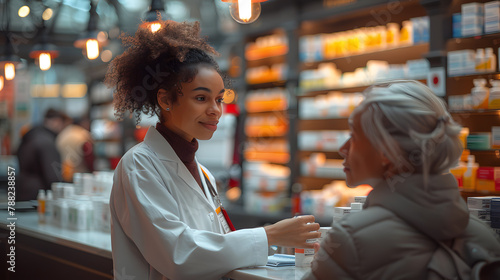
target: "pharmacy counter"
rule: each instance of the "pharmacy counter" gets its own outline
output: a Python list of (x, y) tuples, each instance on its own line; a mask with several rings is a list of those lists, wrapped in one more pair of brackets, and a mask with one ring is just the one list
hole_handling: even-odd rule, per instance
[[(72, 279), (70, 280), (89, 279), (97, 280), (104, 279), (113, 279), (111, 247), (110, 234), (96, 231), (79, 231), (64, 229), (48, 224), (38, 224), (38, 217), (35, 211), (22, 212), (16, 211), (14, 216), (9, 216), (6, 210), (2, 209), (0, 213), (0, 279), (6, 279), (10, 280), (17, 279)], [(284, 279), (300, 279), (307, 272), (307, 268), (283, 267), (257, 267), (234, 270), (225, 276), (235, 280)], [(7, 268), (15, 266), (15, 273), (10, 272)], [(7, 263), (13, 259), (15, 263)]]
[[(57, 227), (50, 224), (39, 224), (37, 213), (33, 211), (21, 212), (17, 210), (13, 216), (9, 216), (6, 209), (1, 209), (0, 214), (0, 269), (0, 279), (70, 279), (74, 280), (85, 279), (113, 279), (112, 269), (111, 242), (109, 233), (93, 231), (76, 231)], [(14, 267), (14, 274), (7, 269)]]

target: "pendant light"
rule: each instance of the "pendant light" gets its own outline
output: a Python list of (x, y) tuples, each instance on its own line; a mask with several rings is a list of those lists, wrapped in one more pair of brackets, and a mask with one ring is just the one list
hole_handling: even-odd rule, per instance
[[(14, 50), (10, 40), (9, 33), (10, 16), (8, 12), (5, 16), (6, 20), (5, 35), (6, 44), (5, 45), (5, 51), (4, 55), (0, 57), (0, 69), (3, 69), (3, 73), (6, 80), (12, 80), (15, 78), (16, 70), (16, 66), (22, 61), (18, 56), (14, 54)], [(9, 7), (9, 1), (7, 1), (6, 11)], [(3, 80), (2, 83), (3, 85)]]
[(33, 47), (30, 53), (30, 57), (34, 59), (38, 62), (39, 66), (42, 71), (50, 70), (52, 63), (52, 59), (56, 58), (60, 54), (55, 45), (49, 44), (47, 41), (47, 33), (44, 22), (42, 19), (41, 33), (41, 37), (40, 42)]
[(229, 7), (231, 16), (236, 22), (243, 24), (249, 24), (257, 20), (261, 13), (261, 2), (264, 2), (268, 0), (221, 0), (222, 2), (226, 2), (231, 3)]
[(153, 34), (161, 28), (161, 24), (158, 19), (160, 19), (165, 18), (165, 14), (164, 7), (162, 0), (152, 0), (150, 6), (149, 11), (145, 14), (143, 22), (140, 24), (140, 28), (148, 28)]
[(2, 76), (0, 76), (0, 91), (2, 91), (4, 86), (4, 77)]
[(97, 26), (98, 24), (98, 16), (96, 10), (96, 5), (90, 0), (90, 13), (88, 25), (87, 30), (84, 35), (74, 42), (74, 46), (85, 50), (87, 58), (91, 60), (95, 59), (99, 56), (100, 48), (107, 44), (107, 36), (101, 36)]

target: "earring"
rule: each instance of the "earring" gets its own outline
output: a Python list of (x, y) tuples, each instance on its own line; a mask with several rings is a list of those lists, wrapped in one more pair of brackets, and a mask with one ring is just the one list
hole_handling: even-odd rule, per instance
[(170, 111), (170, 107), (169, 109), (167, 106), (166, 111)]

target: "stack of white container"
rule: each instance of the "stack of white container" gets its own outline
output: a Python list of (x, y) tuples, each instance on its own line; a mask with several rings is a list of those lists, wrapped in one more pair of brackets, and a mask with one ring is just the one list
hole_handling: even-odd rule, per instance
[[(73, 179), (73, 183), (56, 182), (51, 185), (52, 190), (47, 190), (46, 196), (41, 189), (38, 199), (39, 209), (39, 221), (48, 223), (62, 228), (83, 231), (96, 230), (94, 231), (110, 232), (110, 220), (109, 199), (113, 182), (113, 173), (101, 171), (92, 173), (75, 173)], [(42, 205), (46, 205), (44, 212)]]
[[(499, 199), (500, 196), (486, 196), (484, 197), (468, 197), (467, 202), (468, 207), (470, 215), (474, 215), (491, 227), (491, 209), (492, 199)], [(500, 229), (494, 228), (492, 229), (498, 234), (500, 234)]]

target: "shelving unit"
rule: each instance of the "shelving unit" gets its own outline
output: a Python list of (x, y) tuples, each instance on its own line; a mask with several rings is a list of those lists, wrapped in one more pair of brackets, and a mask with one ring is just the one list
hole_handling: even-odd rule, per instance
[[(300, 72), (315, 69), (322, 63), (334, 63), (341, 73), (352, 72), (361, 67), (365, 67), (368, 60), (384, 60), (392, 64), (402, 64), (410, 60), (427, 59), (431, 68), (443, 67), (445, 71), (446, 93), (445, 102), (449, 96), (466, 94), (472, 87), (472, 80), (476, 78), (500, 79), (500, 71), (453, 76), (447, 75), (447, 51), (493, 47), (496, 57), (500, 44), (500, 34), (489, 34), (465, 38), (451, 38), (452, 14), (460, 11), (460, 5), (468, 1), (442, 1), (434, 0), (422, 1), (414, 0), (389, 2), (380, 0), (356, 1), (345, 3), (337, 3), (333, 6), (325, 7), (325, 1), (312, 0), (310, 1), (293, 1), (285, 8), (270, 4), (266, 8), (272, 16), (266, 17), (263, 13), (260, 24), (248, 26), (243, 35), (247, 42), (254, 40), (259, 36), (269, 35), (278, 28), (283, 28), (288, 39), (289, 47), (288, 54), (245, 61), (247, 67), (254, 67), (264, 64), (284, 63), (288, 65), (288, 73), (283, 81), (258, 84), (247, 84), (244, 91), (274, 87), (285, 87), (290, 95), (290, 105), (286, 112), (289, 122), (289, 133), (290, 161), (287, 165), (291, 169), (290, 184), (299, 183), (303, 185), (303, 189), (318, 189), (331, 182), (333, 178), (324, 178), (302, 175), (300, 171), (301, 163), (312, 155), (318, 153), (324, 154), (327, 159), (342, 159), (338, 151), (318, 149), (300, 150), (297, 139), (301, 131), (325, 131), (348, 130), (348, 116), (300, 119), (300, 104), (304, 98), (311, 98), (337, 91), (347, 95), (361, 92), (374, 83), (370, 82), (333, 86), (300, 88)], [(400, 24), (409, 18), (428, 16), (430, 24), (429, 42), (419, 43), (368, 51), (364, 53), (354, 53), (341, 57), (335, 57), (322, 60), (302, 61), (299, 43), (301, 37), (319, 34), (327, 34), (396, 22)], [(451, 111), (453, 117), (462, 125), (469, 127), (471, 132), (491, 132), (491, 126), (500, 126), (500, 110)], [(500, 151), (471, 151), (481, 165), (500, 166)], [(424, 75), (405, 77), (427, 83), (427, 72)], [(476, 193), (463, 193), (465, 197)], [(245, 112), (249, 117), (256, 113)], [(474, 2), (488, 2), (487, 0)]]
[(114, 119), (112, 99), (112, 91), (100, 82), (96, 81), (90, 85), (91, 102), (92, 106), (90, 112), (91, 123), (90, 130), (94, 142), (93, 146), (95, 158), (94, 164), (94, 168), (96, 171), (105, 170), (110, 170), (114, 169), (119, 160), (124, 153), (125, 149), (123, 123), (119, 123)]

